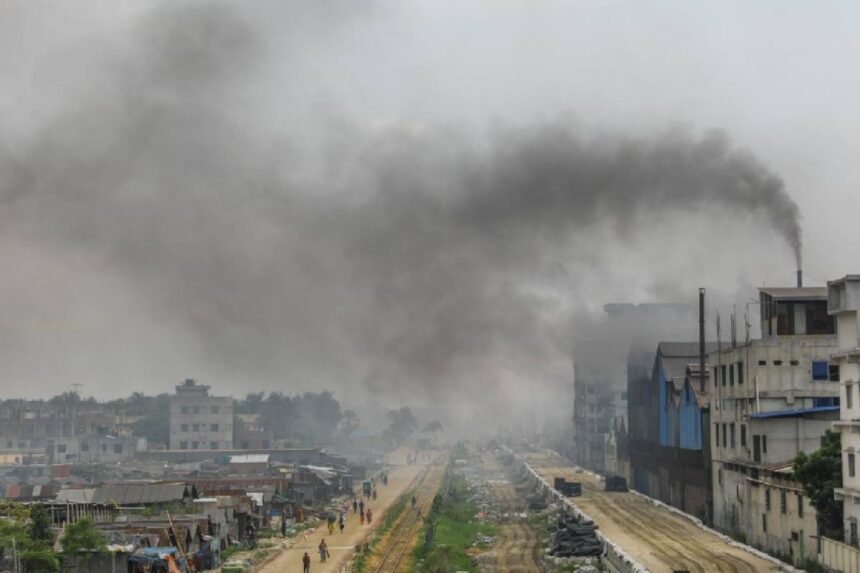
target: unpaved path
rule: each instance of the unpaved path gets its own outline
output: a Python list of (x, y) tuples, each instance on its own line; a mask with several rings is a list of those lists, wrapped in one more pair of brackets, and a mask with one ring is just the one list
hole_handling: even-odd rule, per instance
[[(302, 573), (302, 557), (305, 551), (312, 557), (311, 573), (334, 573), (353, 556), (355, 545), (362, 543), (383, 521), (385, 512), (397, 499), (401, 494), (408, 490), (428, 464), (422, 455), (418, 465), (399, 465), (389, 472), (389, 486), (377, 485), (378, 499), (368, 503), (373, 512), (373, 520), (371, 524), (360, 525), (358, 517), (350, 511), (347, 515), (345, 531), (342, 535), (337, 529), (333, 535), (329, 535), (325, 527), (321, 527), (311, 533), (301, 536), (287, 549), (283, 549), (278, 556), (256, 571), (260, 573)], [(326, 539), (331, 556), (324, 564), (320, 562), (318, 547), (322, 538)], [(392, 457), (389, 462), (393, 464), (404, 463), (399, 457)]]
[(574, 465), (553, 453), (521, 452), (522, 457), (550, 484), (555, 476), (582, 483), (582, 496), (572, 500), (580, 509), (594, 520), (600, 531), (653, 573), (670, 573), (674, 570), (687, 570), (693, 573), (747, 573), (779, 571), (776, 565), (739, 548), (730, 545), (717, 536), (700, 528), (689, 520), (657, 506), (640, 496), (630, 493), (603, 491), (603, 484), (599, 479), (585, 472), (577, 473)]
[(430, 508), (434, 497), (438, 492), (443, 481), (447, 465), (446, 457), (439, 457), (426, 474), (422, 475), (415, 487), (416, 504), (414, 508), (409, 504), (389, 531), (377, 544), (365, 570), (374, 573), (394, 573), (411, 571), (413, 558), (412, 552), (417, 543), (424, 517)]

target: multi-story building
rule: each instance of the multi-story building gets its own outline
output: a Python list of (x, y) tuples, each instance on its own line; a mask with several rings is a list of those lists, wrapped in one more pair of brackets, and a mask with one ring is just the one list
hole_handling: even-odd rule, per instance
[(233, 449), (233, 416), (234, 402), (232, 397), (209, 396), (209, 386), (198, 384), (194, 379), (188, 379), (176, 387), (176, 396), (170, 400), (170, 423), (169, 442), (171, 450), (226, 450)]
[(854, 546), (858, 546), (858, 519), (860, 519), (860, 473), (858, 473), (856, 456), (860, 453), (860, 275), (849, 275), (840, 279), (828, 282), (828, 310), (836, 319), (838, 338), (837, 350), (832, 354), (831, 359), (838, 372), (840, 384), (840, 420), (834, 424), (834, 429), (841, 432), (842, 462), (842, 487), (836, 490), (836, 498), (843, 500), (843, 510), (845, 541)]
[(816, 515), (800, 484), (791, 478), (793, 459), (800, 452), (812, 452), (820, 447), (822, 437), (838, 415), (839, 390), (837, 369), (829, 361), (836, 344), (834, 321), (827, 311), (827, 292), (825, 288), (763, 288), (759, 290), (762, 338), (725, 347), (709, 354), (712, 471), (714, 525), (770, 552), (782, 554), (798, 562), (815, 553)]
[(49, 460), (53, 463), (103, 464), (114, 463), (134, 458), (137, 451), (147, 451), (147, 439), (142, 437), (89, 435), (66, 438), (58, 438), (50, 440), (46, 449)]

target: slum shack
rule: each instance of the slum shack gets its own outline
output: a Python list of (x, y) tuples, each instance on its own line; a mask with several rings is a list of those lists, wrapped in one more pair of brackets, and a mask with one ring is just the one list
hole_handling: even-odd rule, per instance
[(128, 571), (131, 573), (187, 573), (186, 558), (181, 555), (178, 549), (174, 547), (153, 547), (151, 548), (142, 548), (135, 551), (129, 559), (129, 567)]

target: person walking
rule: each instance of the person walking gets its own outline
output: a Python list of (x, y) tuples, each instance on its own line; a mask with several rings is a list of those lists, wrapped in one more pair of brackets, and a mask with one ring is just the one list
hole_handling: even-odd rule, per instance
[(356, 498), (355, 497), (352, 504), (353, 506), (353, 511), (355, 515), (358, 511), (358, 502)]
[(319, 550), (321, 562), (326, 562), (326, 560), (329, 555), (328, 547), (324, 538), (319, 545)]
[(370, 524), (372, 519), (372, 512), (370, 508), (368, 508), (366, 512), (367, 515), (366, 520), (367, 518), (367, 523)]
[(310, 573), (311, 558), (307, 552), (305, 552), (302, 559), (303, 567), (303, 573)]
[(364, 525), (365, 521), (365, 514), (363, 510), (362, 510), (359, 515), (360, 517), (360, 524), (363, 525)]
[(345, 526), (345, 518), (342, 514), (339, 519), (339, 525), (340, 533), (343, 534)]
[(358, 508), (359, 506), (359, 512), (363, 514), (364, 512), (365, 505), (364, 500), (361, 500), (359, 503)]

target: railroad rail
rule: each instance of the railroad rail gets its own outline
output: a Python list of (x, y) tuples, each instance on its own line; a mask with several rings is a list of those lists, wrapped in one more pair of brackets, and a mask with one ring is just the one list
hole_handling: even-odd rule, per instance
[[(416, 508), (412, 508), (408, 503), (403, 512), (394, 525), (391, 537), (387, 541), (385, 550), (379, 562), (374, 569), (374, 573), (394, 573), (398, 571), (402, 561), (411, 551), (413, 547), (413, 540), (420, 527), (422, 520), (418, 515), (417, 508), (428, 511), (436, 492), (436, 487), (423, 487), (434, 469), (438, 470), (440, 465), (432, 464), (422, 475), (415, 488)], [(421, 515), (427, 515), (423, 511)]]

